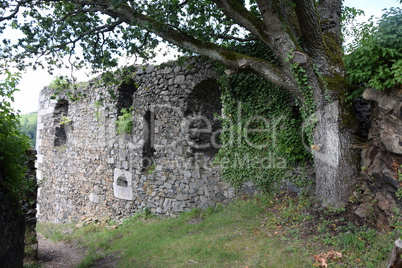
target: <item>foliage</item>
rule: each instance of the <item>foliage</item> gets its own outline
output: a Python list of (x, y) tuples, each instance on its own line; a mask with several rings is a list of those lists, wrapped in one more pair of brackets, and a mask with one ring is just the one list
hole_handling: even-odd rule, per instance
[[(359, 32), (358, 32), (356, 27), (352, 27), (355, 21), (357, 16), (364, 15), (364, 11), (353, 7), (342, 6), (342, 10), (341, 27), (342, 38), (344, 42), (349, 40), (344, 40), (348, 37), (355, 37), (361, 33)], [(346, 45), (346, 49), (349, 49), (347, 48), (351, 46), (350, 45)]]
[(58, 76), (50, 83), (49, 88), (50, 88), (57, 91), (61, 91), (69, 89), (71, 85), (71, 82), (70, 82), (68, 77), (66, 76)]
[[(267, 82), (260, 77), (252, 74), (239, 73), (229, 76), (223, 74), (220, 78), (222, 94), (222, 101), (224, 108), (223, 123), (223, 130), (220, 136), (222, 146), (217, 157), (222, 166), (222, 175), (223, 179), (238, 187), (244, 182), (250, 180), (254, 181), (259, 188), (265, 191), (273, 190), (273, 185), (283, 179), (285, 171), (292, 166), (295, 162), (306, 161), (309, 157), (302, 144), (300, 134), (301, 117), (293, 115), (294, 111), (289, 104), (293, 99), (287, 92)], [(273, 60), (271, 52), (266, 50), (259, 42), (252, 45), (238, 46), (237, 49), (252, 56), (257, 55)]]
[(359, 84), (366, 83), (366, 86), (382, 90), (402, 85), (402, 9), (398, 8), (392, 8), (385, 12), (376, 25), (372, 16), (368, 22), (361, 23), (355, 30), (357, 34), (357, 41), (349, 48), (352, 52), (344, 58), (347, 65), (347, 70), (348, 78), (352, 83)]
[[(295, 99), (296, 103), (300, 109), (300, 113), (304, 123), (303, 135), (303, 140), (307, 140), (306, 144), (310, 146), (314, 144), (313, 139), (313, 135), (316, 121), (315, 114), (316, 105), (314, 102), (313, 93), (313, 89), (309, 84), (307, 75), (305, 70), (299, 63), (295, 62), (296, 63), (290, 63), (292, 69), (293, 75), (296, 81), (301, 94), (305, 100), (303, 104), (297, 99)], [(289, 54), (289, 61), (291, 62), (292, 58)]]
[(123, 108), (121, 111), (121, 114), (116, 122), (116, 130), (117, 134), (128, 134), (132, 132), (133, 122), (133, 117), (132, 113), (133, 111), (133, 107), (128, 108), (130, 109)]
[(37, 119), (38, 113), (36, 112), (20, 115), (20, 119), (19, 120), (20, 124), (19, 129), (21, 133), (29, 137), (31, 141), (31, 145), (35, 148), (36, 140), (37, 123)]
[(70, 124), (72, 121), (72, 119), (66, 116), (62, 116), (61, 119), (60, 123), (58, 124), (61, 125)]
[(101, 125), (100, 121), (101, 123), (102, 110), (101, 110), (103, 103), (100, 99), (99, 101), (95, 101), (94, 103), (94, 107), (95, 109), (94, 114), (95, 118), (98, 123), (98, 125)]
[(17, 205), (23, 194), (23, 188), (26, 183), (25, 180), (25, 174), (26, 168), (25, 163), (27, 159), (26, 152), (30, 147), (30, 142), (28, 137), (20, 133), (19, 129), (19, 122), (18, 113), (11, 108), (11, 103), (13, 100), (13, 93), (17, 90), (16, 87), (20, 78), (20, 74), (13, 74), (7, 70), (6, 72), (1, 74), (0, 87), (0, 171), (2, 176), (2, 180), (0, 180), (0, 187), (4, 189), (11, 201)]
[(56, 99), (56, 98), (59, 94), (63, 94), (67, 97), (68, 97), (70, 101), (77, 101), (82, 98), (86, 96), (86, 94), (80, 91), (80, 87), (87, 87), (86, 83), (76, 83), (76, 82), (75, 78), (66, 76), (58, 76), (54, 78), (54, 80), (50, 83), (49, 88), (51, 89), (55, 92), (54, 93), (51, 97), (52, 99)]
[(156, 170), (156, 163), (152, 163), (149, 167), (146, 168), (145, 173), (149, 175), (152, 175)]

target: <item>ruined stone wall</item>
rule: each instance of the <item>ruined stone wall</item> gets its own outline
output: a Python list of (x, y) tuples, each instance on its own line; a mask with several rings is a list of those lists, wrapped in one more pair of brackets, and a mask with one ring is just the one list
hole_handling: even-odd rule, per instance
[[(219, 146), (219, 121), (214, 117), (222, 111), (219, 99), (219, 89), (212, 66), (193, 57), (183, 63), (173, 62), (158, 66), (139, 67), (131, 71), (131, 76), (113, 86), (88, 86), (81, 89), (83, 96), (74, 102), (61, 93), (52, 100), (55, 90), (48, 88), (43, 89), (40, 96), (37, 143), (38, 157), (38, 168), (37, 175), (41, 185), (38, 199), (39, 219), (43, 221), (58, 222), (78, 221), (83, 217), (96, 217), (100, 219), (120, 219), (131, 215), (140, 210), (147, 208), (153, 213), (171, 215), (196, 207), (204, 208), (219, 203), (226, 203), (235, 197), (235, 189), (219, 179), (219, 168), (210, 164)], [(121, 109), (132, 107), (133, 122), (132, 134), (117, 134), (116, 129), (116, 121), (121, 113)], [(244, 185), (246, 193), (253, 193), (253, 185), (249, 183)]]
[(394, 89), (381, 92), (375, 89), (367, 88), (363, 94), (363, 98), (369, 102), (365, 113), (367, 118), (360, 121), (365, 121), (368, 127), (367, 140), (362, 146), (362, 161), (361, 166), (363, 177), (362, 185), (358, 186), (352, 198), (360, 203), (356, 208), (356, 214), (364, 218), (371, 218), (374, 214), (378, 228), (382, 228), (389, 225), (392, 218), (400, 216), (401, 200), (396, 194), (402, 185), (399, 179), (402, 168), (402, 89)]
[(37, 219), (36, 217), (37, 209), (36, 211), (37, 201), (37, 183), (35, 162), (36, 162), (36, 150), (28, 150), (27, 153), (28, 158), (26, 162), (27, 169), (26, 180), (27, 178), (25, 187), (28, 187), (28, 191), (27, 191), (23, 201), (23, 210), (25, 214), (25, 241), (24, 245), (25, 261), (33, 261), (37, 259), (38, 255), (38, 244), (36, 228)]

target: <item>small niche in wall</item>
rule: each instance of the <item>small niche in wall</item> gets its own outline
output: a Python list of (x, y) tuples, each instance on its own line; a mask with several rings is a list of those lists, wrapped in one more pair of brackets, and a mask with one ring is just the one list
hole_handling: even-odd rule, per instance
[(123, 176), (121, 176), (117, 178), (117, 185), (123, 187), (127, 187), (128, 185), (127, 179)]
[(123, 108), (128, 109), (133, 105), (133, 95), (137, 90), (138, 89), (136, 85), (134, 80), (130, 78), (122, 82), (120, 86), (117, 90), (118, 94), (117, 97), (117, 103), (116, 105), (118, 113), (118, 117), (122, 115), (121, 111)]
[(132, 173), (126, 170), (122, 169), (115, 168), (114, 171), (114, 179), (113, 186), (114, 196), (117, 198), (127, 200), (133, 200), (132, 178)]
[(58, 101), (54, 109), (53, 116), (55, 128), (54, 146), (57, 147), (64, 145), (67, 143), (67, 135), (66, 124), (60, 124), (63, 120), (63, 118), (67, 117), (69, 104), (67, 100), (63, 99)]

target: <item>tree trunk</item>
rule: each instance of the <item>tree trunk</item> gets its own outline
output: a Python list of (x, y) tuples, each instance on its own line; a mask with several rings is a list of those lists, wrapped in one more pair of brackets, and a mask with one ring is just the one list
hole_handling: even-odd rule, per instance
[(315, 145), (312, 147), (314, 154), (314, 161), (316, 176), (316, 199), (321, 202), (323, 206), (337, 208), (344, 206), (347, 202), (353, 189), (357, 175), (357, 163), (358, 155), (356, 151), (351, 148), (353, 140), (353, 130), (344, 123), (345, 117), (351, 116), (347, 110), (337, 101), (324, 106), (316, 112), (317, 122), (314, 132), (314, 141)]

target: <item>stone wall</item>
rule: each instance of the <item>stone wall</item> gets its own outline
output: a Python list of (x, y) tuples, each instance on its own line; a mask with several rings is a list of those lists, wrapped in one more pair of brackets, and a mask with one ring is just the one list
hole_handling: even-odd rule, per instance
[(26, 195), (23, 201), (23, 210), (26, 216), (25, 221), (26, 230), (25, 231), (25, 251), (25, 261), (33, 261), (37, 259), (38, 255), (38, 242), (37, 238), (36, 225), (37, 221), (36, 217), (37, 209), (36, 211), (37, 201), (37, 183), (35, 162), (36, 162), (36, 150), (30, 150), (27, 152), (28, 158), (26, 164), (28, 171), (26, 176), (27, 180), (28, 192), (27, 190)]
[[(41, 184), (38, 200), (39, 219), (43, 221), (58, 222), (75, 222), (85, 217), (93, 217), (119, 220), (146, 208), (157, 214), (174, 215), (182, 211), (197, 207), (203, 208), (220, 203), (227, 203), (236, 196), (235, 189), (219, 179), (220, 168), (211, 163), (219, 145), (219, 122), (215, 116), (220, 114), (222, 108), (219, 99), (219, 88), (211, 65), (200, 61), (195, 58), (190, 58), (183, 63), (173, 62), (158, 66), (135, 67), (130, 76), (113, 86), (88, 86), (81, 89), (84, 97), (72, 102), (62, 93), (52, 100), (55, 90), (44, 88), (40, 96), (37, 143), (38, 155), (38, 178)], [(117, 134), (116, 129), (116, 121), (121, 113), (121, 109), (132, 107), (132, 134)], [(244, 185), (246, 193), (254, 192), (251, 182)], [(88, 84), (96, 84), (94, 80)]]
[(363, 93), (363, 97), (368, 103), (366, 111), (366, 125), (368, 126), (367, 141), (362, 146), (362, 160), (361, 169), (364, 176), (362, 185), (355, 190), (354, 197), (361, 203), (356, 209), (356, 214), (364, 218), (376, 215), (375, 217), (378, 227), (382, 228), (390, 223), (389, 219), (394, 216), (398, 216), (398, 212), (401, 208), (401, 200), (395, 195), (402, 183), (399, 179), (399, 173), (402, 172), (402, 89), (395, 89), (382, 92), (374, 89), (369, 88)]

